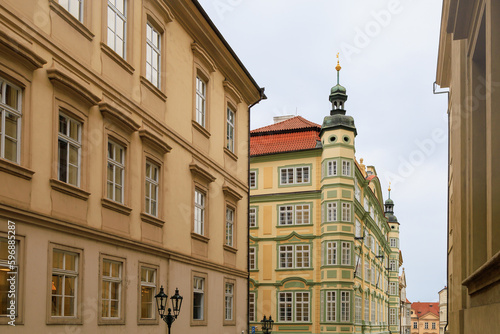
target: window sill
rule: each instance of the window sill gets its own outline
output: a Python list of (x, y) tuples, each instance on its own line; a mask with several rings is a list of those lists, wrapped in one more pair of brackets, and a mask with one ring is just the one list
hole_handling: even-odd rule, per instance
[(50, 179), (50, 184), (52, 189), (60, 192), (64, 194), (69, 195), (82, 200), (87, 201), (90, 195), (90, 193), (81, 189), (77, 187), (61, 181), (56, 179)]
[(236, 254), (238, 250), (237, 249), (237, 248), (232, 247), (234, 246), (223, 245), (224, 250), (232, 253)]
[(238, 156), (233, 152), (228, 149), (226, 148), (228, 147), (224, 147), (224, 152), (230, 157), (234, 160), (236, 161), (238, 160)]
[(101, 48), (102, 52), (109, 56), (112, 59), (120, 66), (129, 73), (132, 74), (135, 70), (125, 59), (120, 56), (106, 44), (103, 42), (101, 42)]
[(311, 267), (307, 268), (278, 268), (274, 270), (276, 271), (309, 271), (314, 269)]
[(99, 318), (98, 321), (98, 326), (105, 325), (125, 325), (125, 320), (121, 318), (117, 319), (107, 319)]
[(140, 326), (157, 325), (158, 325), (159, 322), (157, 317), (156, 319), (139, 319), (137, 324)]
[(205, 243), (208, 243), (210, 239), (210, 238), (206, 237), (208, 236), (201, 235), (197, 233), (193, 232), (191, 232), (191, 237), (194, 239), (201, 241)]
[(303, 226), (305, 227), (309, 227), (315, 225), (313, 224), (293, 224), (289, 225), (278, 225), (274, 227), (279, 228), (298, 228)]
[(49, 317), (51, 318), (47, 319), (47, 324), (52, 325), (81, 325), (84, 323), (83, 322), (81, 318), (73, 317)]
[(125, 215), (129, 216), (132, 210), (131, 208), (127, 206), (117, 202), (110, 200), (106, 198), (102, 198), (101, 201), (102, 207), (112, 210)]
[(51, 9), (70, 25), (79, 32), (86, 38), (90, 41), (93, 41), (94, 35), (86, 26), (67, 11), (60, 5), (54, 0), (49, 0), (49, 5)]
[(164, 102), (167, 100), (167, 96), (161, 91), (161, 89), (153, 85), (148, 79), (143, 76), (141, 76), (140, 79), (141, 83), (148, 89), (157, 96)]
[(207, 326), (208, 322), (207, 320), (194, 320), (192, 319), (190, 323), (190, 326)]
[(0, 159), (0, 171), (3, 172), (8, 173), (17, 177), (19, 177), (27, 180), (31, 180), (33, 175), (35, 172), (25, 167), (21, 166), (17, 164), (4, 159)]
[(197, 121), (193, 120), (192, 119), (192, 124), (195, 129), (197, 130), (207, 138), (210, 138), (211, 134), (210, 133), (207, 129), (198, 123)]
[(236, 326), (236, 321), (234, 320), (224, 320), (223, 322), (223, 326)]
[(143, 212), (140, 215), (142, 221), (150, 224), (162, 228), (165, 222), (162, 220), (156, 217), (149, 214)]

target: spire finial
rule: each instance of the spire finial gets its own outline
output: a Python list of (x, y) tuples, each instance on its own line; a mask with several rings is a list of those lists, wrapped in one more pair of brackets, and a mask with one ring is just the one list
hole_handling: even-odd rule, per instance
[(341, 67), (339, 63), (339, 54), (338, 52), (336, 56), (337, 60), (337, 66), (335, 68), (337, 71), (337, 84), (339, 84), (339, 72), (341, 69)]
[(389, 194), (388, 195), (390, 200), (391, 185), (391, 182), (389, 182), (389, 186), (388, 190)]

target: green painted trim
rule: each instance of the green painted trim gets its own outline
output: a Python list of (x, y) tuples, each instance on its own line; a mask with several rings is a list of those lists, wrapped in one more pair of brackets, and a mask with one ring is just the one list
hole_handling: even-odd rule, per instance
[(347, 144), (343, 142), (338, 142), (338, 141), (334, 143), (329, 143), (323, 144), (323, 149), (325, 149), (337, 147), (344, 147), (350, 149), (354, 149), (355, 147), (355, 145), (353, 144)]
[(325, 226), (327, 227), (327, 231), (336, 231), (338, 230), (338, 226)]
[[(298, 242), (290, 243), (292, 242), (285, 243), (277, 242), (275, 246), (276, 246), (277, 261), (275, 271), (309, 271), (314, 269), (313, 264), (313, 256), (314, 252), (313, 241), (308, 242), (304, 242), (300, 240)], [(309, 245), (309, 267), (301, 268), (295, 268), (296, 260), (296, 251), (294, 247), (298, 245)], [(292, 268), (280, 268), (280, 252), (279, 250), (280, 246), (285, 246), (288, 245), (294, 245), (292, 260), (293, 258)], [(293, 235), (298, 237), (298, 235), (294, 230), (289, 236)], [(311, 237), (314, 239), (314, 236)]]
[(273, 202), (295, 201), (302, 200), (308, 200), (321, 199), (321, 190), (314, 190), (312, 191), (295, 192), (285, 193), (280, 193), (260, 195), (254, 195), (250, 197), (250, 204), (258, 203)]
[(284, 160), (288, 160), (308, 158), (321, 156), (322, 150), (321, 148), (316, 148), (312, 149), (290, 152), (286, 152), (282, 153), (265, 155), (257, 156), (250, 156), (250, 163), (272, 162)]
[(249, 207), (249, 211), (251, 208), (255, 208), (256, 209), (255, 218), (255, 226), (253, 227), (249, 227), (249, 229), (258, 229), (259, 227), (259, 206), (254, 206), (250, 205)]
[(351, 273), (350, 271), (342, 270), (341, 275), (342, 279), (350, 279), (351, 277)]
[[(353, 185), (346, 183), (330, 183), (328, 184), (322, 184), (321, 187), (321, 191), (324, 191), (325, 189), (336, 188), (347, 188), (351, 190), (354, 190), (354, 185)], [(352, 180), (351, 179), (351, 178), (343, 177), (346, 179)], [(342, 178), (341, 176), (340, 178)]]
[(327, 275), (327, 278), (331, 278), (336, 279), (337, 277), (337, 270), (328, 270), (326, 271)]
[(342, 226), (342, 231), (345, 232), (352, 232), (351, 229), (351, 227), (349, 226)]
[[(278, 188), (303, 187), (306, 186), (311, 186), (312, 184), (312, 180), (314, 173), (313, 169), (313, 165), (314, 164), (310, 163), (308, 164), (296, 164), (292, 165), (278, 166)], [(295, 169), (302, 167), (309, 167), (309, 182), (305, 183), (281, 184), (281, 170), (283, 169), (290, 168), (294, 168), (294, 179), (295, 177), (295, 173), (296, 173)]]
[(351, 195), (352, 193), (350, 191), (346, 190), (342, 190), (342, 198), (349, 199), (351, 199)]
[(288, 326), (278, 325), (279, 327), (279, 331), (286, 330), (309, 330), (310, 326)]
[(332, 191), (327, 191), (327, 198), (337, 198), (337, 190), (330, 190)]
[(258, 254), (259, 252), (259, 244), (257, 243), (250, 245), (249, 246), (250, 249), (251, 247), (255, 248), (255, 264), (256, 268), (254, 269), (249, 269), (249, 272), (258, 272), (259, 270)]

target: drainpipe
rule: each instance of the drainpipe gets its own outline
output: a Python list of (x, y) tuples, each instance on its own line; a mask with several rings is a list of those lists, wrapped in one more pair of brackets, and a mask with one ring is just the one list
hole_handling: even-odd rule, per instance
[[(250, 277), (249, 268), (250, 263), (249, 262), (249, 251), (250, 229), (248, 223), (250, 219), (249, 213), (250, 214), (249, 208), (250, 206), (250, 186), (248, 186), (247, 197), (247, 333), (250, 333), (249, 314), (248, 310), (249, 300)], [(251, 108), (257, 104), (261, 101), (267, 99), (267, 97), (264, 92), (265, 88), (263, 87), (258, 89), (260, 94), (259, 99), (248, 107), (248, 142), (247, 147), (248, 155), (248, 162), (247, 171), (248, 169), (247, 178), (247, 184), (250, 185), (250, 136), (250, 114)], [(253, 315), (256, 316), (256, 314)]]

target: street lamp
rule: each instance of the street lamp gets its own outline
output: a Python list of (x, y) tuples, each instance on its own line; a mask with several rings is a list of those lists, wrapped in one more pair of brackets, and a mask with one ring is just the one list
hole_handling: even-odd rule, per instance
[(160, 291), (155, 297), (159, 315), (161, 319), (165, 321), (168, 327), (168, 333), (170, 334), (171, 325), (177, 318), (180, 312), (182, 304), (183, 297), (179, 295), (179, 291), (176, 287), (175, 294), (170, 298), (172, 303), (173, 313), (171, 308), (168, 308), (168, 313), (169, 314), (165, 315), (165, 311), (168, 303), (168, 296), (164, 292), (163, 286), (161, 286)]
[(262, 327), (262, 332), (265, 334), (270, 334), (272, 331), (273, 326), (274, 322), (271, 316), (269, 316), (269, 320), (268, 318), (267, 320), (265, 314), (262, 321), (261, 319)]

